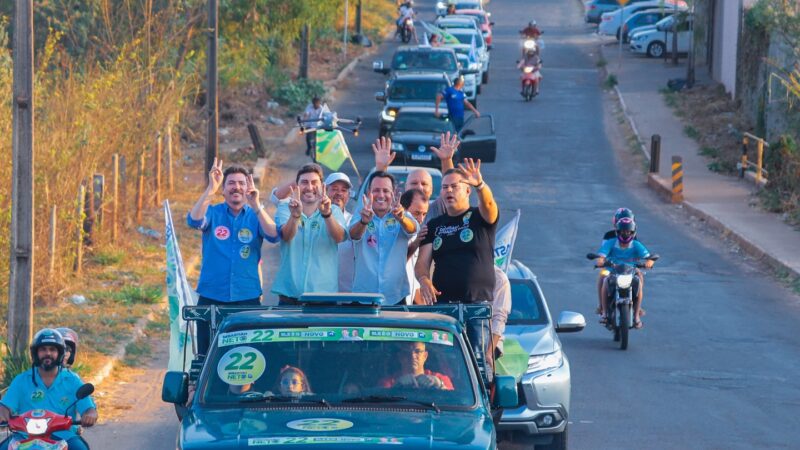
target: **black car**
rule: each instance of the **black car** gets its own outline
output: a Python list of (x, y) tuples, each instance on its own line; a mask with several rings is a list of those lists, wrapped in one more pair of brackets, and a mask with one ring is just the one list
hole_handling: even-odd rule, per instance
[(460, 67), (454, 50), (448, 47), (412, 46), (402, 46), (397, 49), (392, 58), (391, 66), (386, 68), (382, 61), (377, 61), (373, 63), (373, 71), (387, 75), (405, 71), (415, 71), (438, 72), (446, 74), (449, 79), (453, 80), (458, 76), (463, 74), (478, 73), (475, 71), (471, 71), (466, 68)]
[[(438, 158), (429, 148), (440, 145), (440, 137), (442, 133), (456, 133), (455, 128), (444, 112), (440, 109), (440, 117), (434, 116), (434, 107), (403, 107), (397, 113), (396, 118), (388, 133), (392, 141), (392, 150), (398, 154), (392, 164), (400, 165), (434, 167), (438, 168), (441, 164)], [(462, 129), (458, 134), (461, 143), (454, 158), (457, 162), (464, 158), (474, 158), (479, 159), (483, 162), (494, 162), (496, 155), (496, 138), (493, 119), (491, 115), (483, 115), (479, 117), (471, 116), (466, 120)]]
[(380, 136), (385, 136), (395, 120), (397, 112), (400, 108), (412, 106), (431, 107), (435, 106), (435, 100), (438, 93), (443, 91), (447, 87), (451, 86), (451, 80), (443, 72), (398, 72), (387, 82), (385, 90), (376, 93), (376, 100), (384, 103), (379, 119), (380, 126), (379, 130)]

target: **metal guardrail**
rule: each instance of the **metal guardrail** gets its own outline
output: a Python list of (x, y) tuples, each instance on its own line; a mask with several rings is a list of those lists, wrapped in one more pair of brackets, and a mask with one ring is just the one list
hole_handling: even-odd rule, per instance
[[(750, 169), (755, 172), (755, 183), (758, 185), (765, 183), (769, 172), (763, 168), (764, 147), (770, 147), (767, 141), (761, 138), (745, 131), (742, 140), (742, 156), (740, 161), (737, 165), (740, 178), (744, 178), (746, 170)], [(756, 142), (757, 154), (756, 164), (748, 160), (748, 148), (750, 139)]]

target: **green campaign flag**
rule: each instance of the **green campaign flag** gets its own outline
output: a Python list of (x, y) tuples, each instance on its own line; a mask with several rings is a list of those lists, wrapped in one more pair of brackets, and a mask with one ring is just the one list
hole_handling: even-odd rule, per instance
[[(188, 371), (195, 352), (192, 343), (194, 339), (191, 329), (183, 318), (181, 313), (184, 306), (192, 306), (196, 304), (191, 288), (187, 280), (186, 272), (178, 243), (170, 208), (169, 201), (164, 201), (166, 249), (166, 260), (167, 264), (166, 277), (170, 324), (170, 338), (168, 370), (177, 371)], [(190, 353), (188, 357), (184, 357), (185, 351)]]
[(517, 340), (508, 338), (503, 341), (503, 355), (496, 360), (495, 371), (497, 375), (505, 375), (514, 376), (518, 381), (526, 373), (528, 365), (529, 354), (521, 346)]
[(348, 149), (341, 131), (337, 130), (331, 131), (324, 131), (316, 130), (316, 162), (332, 170), (337, 171), (350, 156)]

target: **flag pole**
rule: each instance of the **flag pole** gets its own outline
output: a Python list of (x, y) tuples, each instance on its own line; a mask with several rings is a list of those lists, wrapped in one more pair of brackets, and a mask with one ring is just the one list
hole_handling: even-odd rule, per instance
[(519, 222), (521, 215), (521, 210), (517, 208), (513, 221), (516, 221), (516, 226), (515, 226), (511, 241), (511, 244), (505, 264), (504, 271), (507, 271), (510, 262), (519, 227)]

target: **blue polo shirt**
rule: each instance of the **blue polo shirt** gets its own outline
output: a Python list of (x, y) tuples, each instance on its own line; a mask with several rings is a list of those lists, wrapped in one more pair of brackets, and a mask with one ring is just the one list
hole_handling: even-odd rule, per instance
[[(415, 223), (415, 232), (410, 234), (405, 232), (399, 221), (389, 212), (383, 217), (373, 216), (372, 220), (368, 225), (360, 240), (353, 240), (355, 251), (355, 275), (353, 285), (353, 292), (372, 293), (379, 293), (383, 294), (388, 304), (396, 304), (409, 295), (410, 288), (406, 268), (407, 253), (409, 240), (413, 239), (420, 226), (407, 211), (404, 215)], [(353, 226), (361, 219), (360, 212), (356, 212), (351, 220)]]
[(198, 221), (192, 219), (190, 212), (187, 216), (188, 226), (202, 231), (202, 266), (197, 288), (198, 295), (221, 302), (233, 302), (258, 298), (262, 293), (259, 265), (261, 258), (261, 246), (264, 239), (273, 243), (278, 241), (279, 237), (266, 235), (261, 228), (256, 211), (247, 205), (235, 216), (225, 202), (209, 206), (203, 219)]
[(627, 248), (622, 248), (619, 243), (618, 239), (607, 239), (602, 245), (598, 253), (606, 258), (614, 264), (626, 263), (631, 264), (635, 263), (650, 256), (650, 254), (646, 247), (638, 241), (633, 240)]
[(448, 114), (450, 118), (464, 118), (464, 103), (465, 93), (451, 86), (446, 88), (441, 92), (446, 102), (448, 109)]
[[(67, 413), (66, 408), (76, 400), (76, 392), (83, 383), (78, 375), (71, 371), (61, 368), (51, 386), (46, 387), (35, 367), (16, 376), (0, 402), (9, 409), (13, 414), (18, 415), (36, 409), (43, 409), (58, 414)], [(77, 419), (76, 410), (82, 414), (91, 408), (97, 408), (90, 396), (77, 402), (76, 407), (71, 408), (69, 412), (73, 420)], [(68, 440), (76, 435), (74, 429), (56, 432), (54, 436), (64, 440)]]
[[(280, 241), (281, 262), (272, 287), (272, 293), (296, 299), (305, 292), (328, 293), (338, 292), (338, 265), (339, 261), (338, 244), (329, 235), (326, 222), (318, 210), (309, 216), (302, 214), (297, 232), (291, 241)], [(281, 227), (287, 222), (291, 215), (288, 202), (279, 202), (274, 221)], [(343, 213), (339, 206), (332, 204), (331, 213), (335, 221), (346, 230), (346, 225)]]

